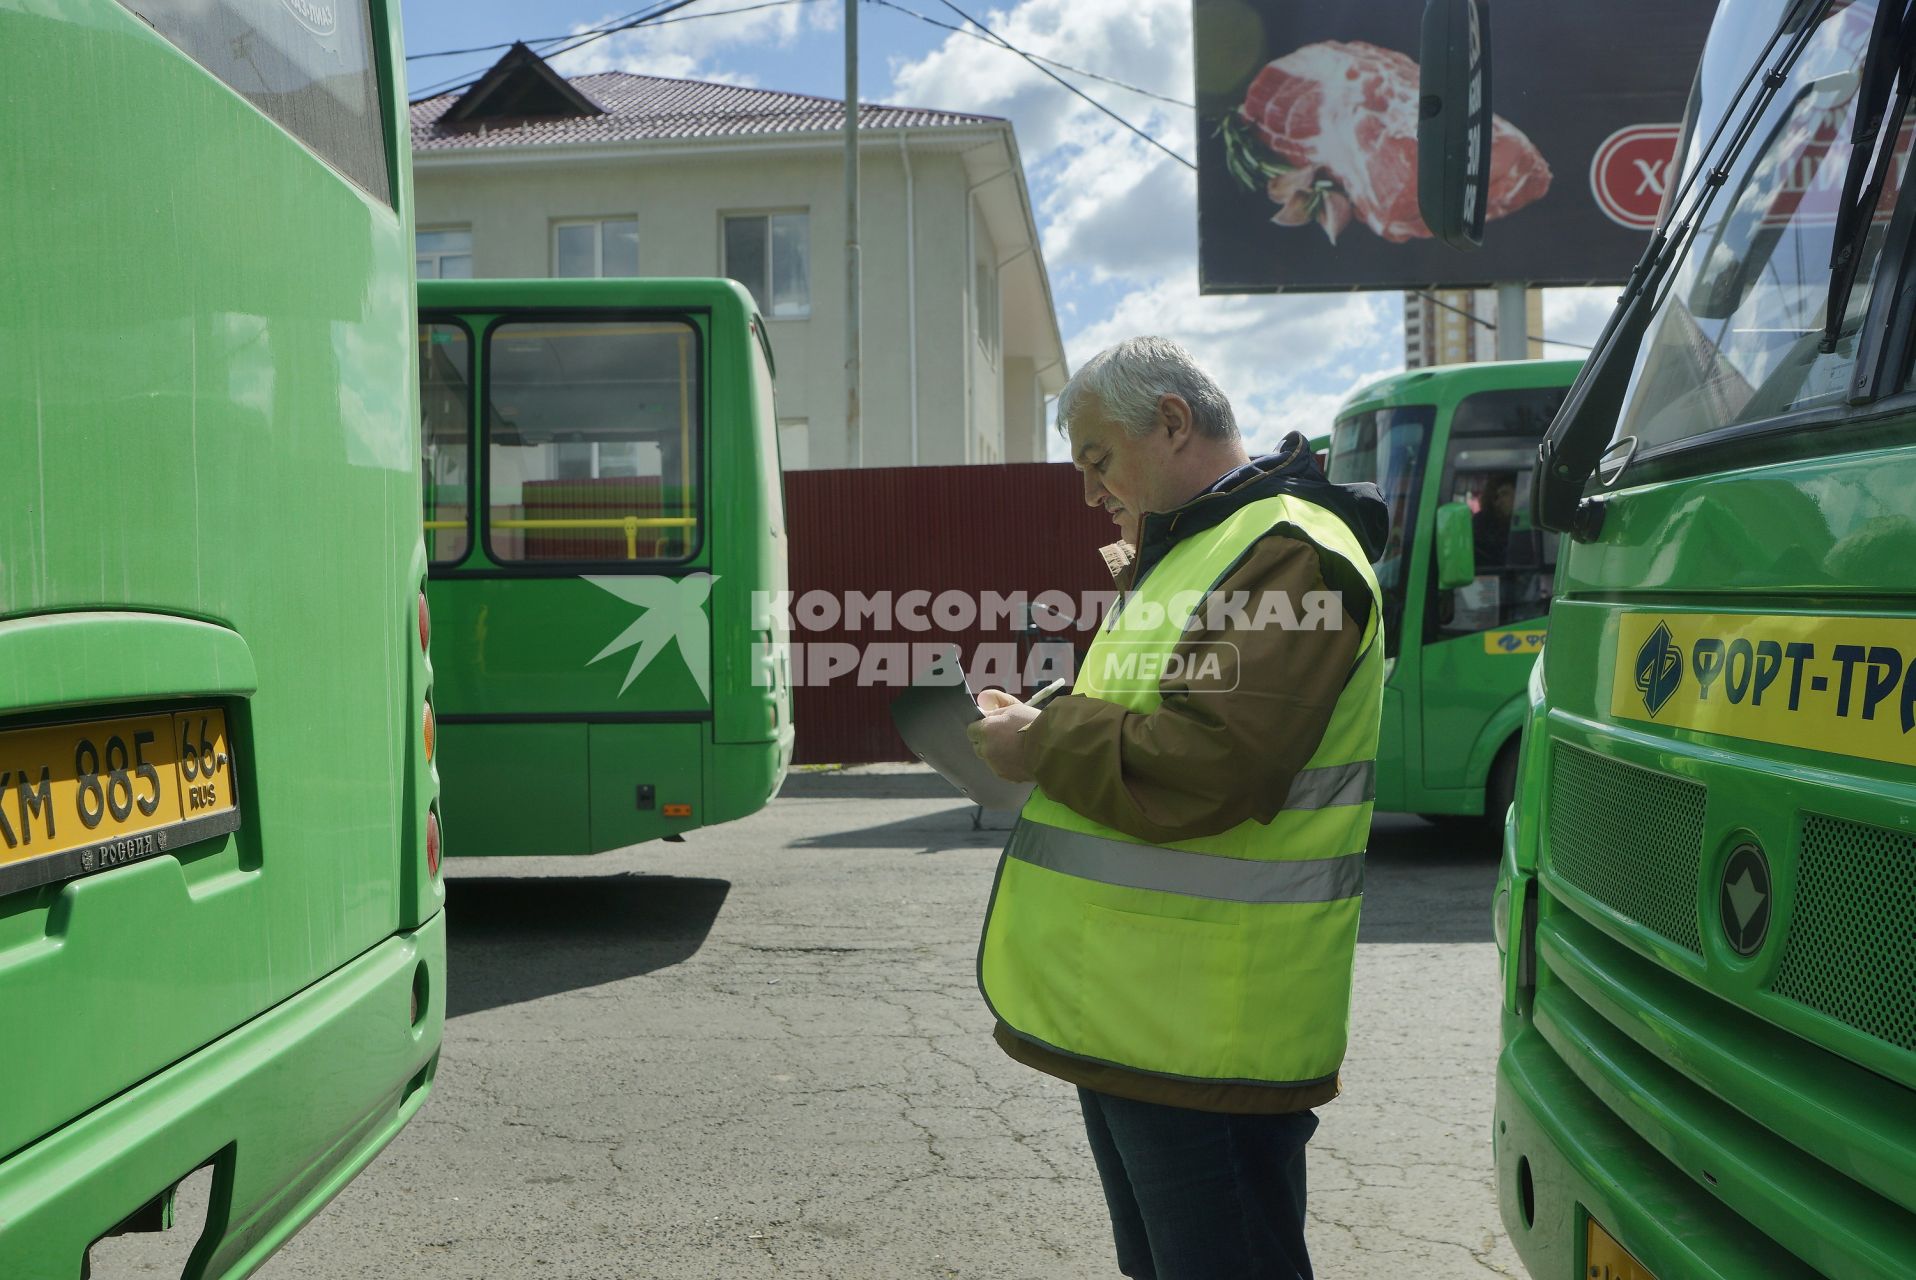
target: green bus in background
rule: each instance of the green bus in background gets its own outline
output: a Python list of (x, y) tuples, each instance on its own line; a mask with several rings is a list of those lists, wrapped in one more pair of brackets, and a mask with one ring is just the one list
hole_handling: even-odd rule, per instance
[(687, 279), (421, 281), (419, 340), (427, 538), (445, 802), (463, 834), (453, 851), (473, 855), (584, 854), (667, 837), (752, 813), (780, 787), (793, 747), (787, 642), (768, 604), (787, 589), (787, 560), (770, 348), (750, 295), (733, 281)]
[(1916, 1273), (1916, 189), (1907, 179), (1916, 32), (1900, 5), (1757, 0), (1719, 7), (1696, 77), (1658, 230), (1541, 452), (1536, 521), (1565, 533), (1544, 654), (1531, 679), (1520, 785), (1498, 883), (1495, 918), (1502, 963), (1502, 1026), (1494, 1136), (1502, 1220), (1534, 1277), (1905, 1280)]
[(1541, 360), (1438, 367), (1397, 374), (1358, 391), (1339, 411), (1332, 430), (1329, 475), (1337, 482), (1373, 481), (1390, 505), (1388, 546), (1375, 567), (1383, 594), (1383, 632), (1388, 662), (1377, 774), (1376, 808), (1443, 818), (1476, 818), (1499, 830), (1513, 795), (1527, 671), (1543, 644), (1558, 539), (1533, 527), (1528, 513), (1539, 442), (1581, 365), (1577, 361)]
[(424, 550), (417, 523), (411, 200), (397, 5), (348, 0), (320, 5), (0, 0), (0, 75), (8, 100), (0, 158), (0, 432), (7, 458), (0, 470), (0, 1275), (10, 1280), (74, 1280), (93, 1263), (117, 1275), (112, 1235), (162, 1228), (185, 1202), (204, 1228), (181, 1228), (189, 1278), (246, 1276), (337, 1193), (425, 1103), (434, 1077), (443, 1022), (446, 950), (431, 751)]

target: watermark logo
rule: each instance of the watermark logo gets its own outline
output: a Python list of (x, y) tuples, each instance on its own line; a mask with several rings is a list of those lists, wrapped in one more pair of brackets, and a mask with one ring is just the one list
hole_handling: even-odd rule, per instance
[(1236, 645), (1226, 642), (1197, 642), (1175, 649), (1142, 643), (1121, 641), (1104, 643), (1087, 656), (1087, 670), (1080, 675), (1080, 682), (1090, 680), (1103, 694), (1154, 692), (1167, 680), (1189, 686), (1193, 692), (1229, 692), (1238, 686), (1239, 652)]
[[(783, 670), (774, 653), (789, 650), (789, 681), (795, 688), (847, 683), (866, 688), (965, 680), (974, 688), (999, 687), (1014, 691), (1040, 687), (1055, 679), (1080, 680), (1078, 650), (1094, 635), (1102, 633), (1096, 651), (1102, 668), (1084, 676), (1104, 691), (1155, 690), (1165, 681), (1181, 682), (1194, 690), (1225, 691), (1236, 686), (1237, 645), (1225, 637), (1268, 630), (1340, 630), (1345, 621), (1340, 592), (1181, 592), (1167, 598), (1122, 596), (1116, 591), (1085, 592), (1075, 598), (1063, 592), (1014, 593), (904, 592), (754, 592), (751, 627), (769, 638), (753, 667), (761, 684)], [(1002, 634), (967, 644), (962, 660), (941, 635)]]
[(698, 574), (676, 579), (660, 576), (614, 577), (587, 577), (583, 580), (642, 610), (639, 617), (588, 662), (588, 666), (626, 649), (636, 650), (619, 692), (622, 696), (640, 674), (667, 650), (675, 646), (705, 701), (710, 703), (710, 626), (706, 605), (715, 576)]

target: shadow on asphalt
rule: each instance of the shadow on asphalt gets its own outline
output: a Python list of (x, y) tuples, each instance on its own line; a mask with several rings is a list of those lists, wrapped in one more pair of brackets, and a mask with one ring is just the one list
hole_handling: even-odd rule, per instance
[(729, 882), (716, 879), (623, 875), (581, 878), (460, 878), (447, 881), (449, 1018), (641, 975), (685, 961), (701, 948), (730, 890)]
[(909, 771), (876, 773), (854, 772), (790, 772), (778, 795), (785, 799), (964, 799), (950, 783), (928, 769), (914, 769)]
[(831, 832), (792, 840), (792, 848), (835, 849), (893, 849), (917, 855), (937, 854), (960, 848), (1003, 847), (1012, 820), (1006, 815), (992, 814), (985, 829), (973, 830), (974, 806), (957, 796), (949, 809), (847, 831)]

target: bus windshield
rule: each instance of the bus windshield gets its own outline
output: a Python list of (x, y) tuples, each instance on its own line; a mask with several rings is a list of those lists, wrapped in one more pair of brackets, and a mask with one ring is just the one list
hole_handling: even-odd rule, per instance
[(1374, 565), (1383, 598), (1383, 621), (1387, 657), (1398, 653), (1408, 574), (1409, 531), (1414, 527), (1436, 409), (1431, 405), (1380, 408), (1354, 413), (1338, 419), (1333, 429), (1329, 478), (1336, 483), (1375, 482), (1389, 506), (1390, 524), (1386, 547)]
[[(1674, 445), (1717, 430), (1814, 408), (1837, 408), (1847, 400), (1875, 264), (1887, 237), (1916, 125), (1911, 115), (1884, 123), (1896, 135), (1892, 160), (1856, 250), (1860, 257), (1838, 341), (1825, 342), (1832, 250), (1861, 97), (1857, 68), (1868, 45), (1876, 4), (1862, 0), (1824, 12), (1748, 144), (1724, 170), (1725, 180), (1702, 215), (1700, 231), (1677, 264), (1637, 360), (1628, 403), (1612, 439), (1636, 436), (1646, 450)], [(1714, 103), (1740, 81), (1748, 63), (1747, 32), (1724, 42), (1724, 57), (1705, 58), (1698, 90)], [(1726, 9), (1717, 27), (1748, 21)]]

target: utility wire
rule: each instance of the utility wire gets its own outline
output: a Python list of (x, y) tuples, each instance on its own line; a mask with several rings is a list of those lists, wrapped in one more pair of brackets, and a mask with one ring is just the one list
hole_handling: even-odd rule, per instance
[[(1445, 301), (1427, 290), (1409, 290), (1412, 294), (1428, 301), (1438, 307), (1464, 317), (1472, 322), (1494, 331), (1498, 328), (1497, 323), (1486, 319), (1474, 313)], [(1539, 334), (1526, 334), (1527, 341), (1532, 341), (1570, 347), (1588, 351), (1594, 349), (1588, 345), (1556, 339), (1551, 339)]]
[[(669, 0), (648, 10), (636, 11), (626, 16), (629, 20), (582, 33), (581, 38), (561, 47), (541, 51), (541, 57), (550, 60), (616, 33), (648, 24), (689, 6), (699, 0)], [(414, 102), (467, 88), (485, 78), (482, 73), (460, 83), (449, 85), (442, 83), (422, 92)]]
[(1001, 47), (1016, 54), (1042, 73), (1088, 103), (1138, 137), (1194, 172), (1197, 165), (1066, 80), (1023, 50), (1011, 44), (989, 28), (957, 7), (951, 0), (940, 0), (945, 6), (967, 22), (976, 27)]
[[(504, 50), (516, 43), (523, 43), (529, 46), (547, 45), (590, 34), (597, 34), (602, 28), (592, 28), (550, 37), (539, 37), (460, 49), (441, 50), (407, 55), (408, 62), (445, 57)], [(819, 0), (763, 0), (763, 2), (735, 8), (658, 19), (648, 25), (662, 25), (751, 12), (770, 8), (817, 2)], [(614, 26), (602, 30), (615, 31), (628, 29), (624, 26)], [(615, 20), (623, 24), (624, 18)], [(625, 19), (636, 15), (628, 14)]]
[[(411, 101), (417, 102), (440, 93), (466, 88), (483, 78), (483, 73), (476, 77), (469, 77), (463, 72), (440, 81), (424, 90), (414, 91)], [(529, 47), (542, 46), (548, 47), (581, 33), (570, 33), (566, 36), (544, 37), (525, 42)], [(611, 20), (607, 25), (622, 24), (632, 19), (641, 17), (649, 10), (639, 9)], [(460, 51), (467, 52), (492, 51), (493, 46), (482, 50)], [(509, 44), (498, 47), (510, 48)], [(430, 53), (422, 56), (437, 56)]]
[[(1196, 104), (1167, 96), (1113, 77), (1074, 66), (1038, 54), (1024, 53), (1028, 59), (1080, 76), (1099, 81), (1175, 106), (1194, 110)], [(995, 43), (1000, 47), (1009, 47), (1001, 40), (995, 41), (970, 29), (940, 20), (891, 0), (864, 0), (864, 2), (879, 5), (913, 17), (924, 23), (986, 43)]]

